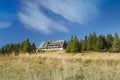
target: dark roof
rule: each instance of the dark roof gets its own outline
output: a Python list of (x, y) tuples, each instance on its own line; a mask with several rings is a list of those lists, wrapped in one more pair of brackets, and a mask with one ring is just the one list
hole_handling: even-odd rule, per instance
[(43, 49), (56, 48), (63, 48), (65, 41), (66, 40), (56, 40), (52, 41), (50, 40), (48, 41), (44, 41), (40, 44), (39, 49)]

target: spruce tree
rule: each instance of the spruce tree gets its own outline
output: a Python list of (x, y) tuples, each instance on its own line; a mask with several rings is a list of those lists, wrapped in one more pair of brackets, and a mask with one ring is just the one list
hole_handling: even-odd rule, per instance
[(116, 31), (114, 38), (112, 46), (112, 52), (120, 52), (120, 42), (119, 37)]
[(34, 42), (33, 42), (31, 46), (31, 52), (35, 52), (36, 48), (36, 46)]
[(93, 34), (93, 44), (92, 42), (93, 51), (97, 51), (98, 50), (97, 43), (97, 36), (95, 32)]
[(81, 50), (82, 51), (84, 51), (83, 48), (84, 50), (83, 45), (84, 40), (80, 40), (79, 43)]
[(105, 36), (103, 35), (99, 35), (97, 44), (98, 48), (98, 51), (106, 51), (106, 48), (107, 44), (105, 38)]
[(0, 54), (2, 54), (2, 50), (0, 48)]
[(4, 47), (3, 45), (1, 49), (0, 47), (0, 54), (8, 54), (8, 55), (15, 52), (15, 55), (18, 55), (20, 51), (24, 52), (25, 54), (25, 52), (32, 53), (30, 52), (35, 52), (36, 48), (34, 41), (31, 46), (31, 42), (30, 44), (29, 39), (24, 40), (23, 42), (15, 44), (12, 43), (4, 45)]
[(107, 46), (107, 50), (110, 51), (111, 51), (113, 42), (113, 36), (110, 34), (109, 33), (106, 37)]
[(92, 44), (93, 46), (93, 36), (91, 32), (88, 37), (87, 46), (87, 51), (89, 51), (93, 50)]
[(26, 52), (30, 53), (30, 47), (31, 45), (28, 38), (23, 42), (23, 46), (22, 44), (23, 48), (23, 52), (25, 53)]
[(78, 38), (74, 35), (75, 36), (72, 36), (70, 41), (68, 43), (66, 50), (66, 52), (77, 53), (81, 51), (81, 49)]
[(65, 52), (70, 53), (71, 51), (71, 41), (68, 41), (67, 46)]
[(80, 50), (84, 51), (87, 51), (87, 37), (86, 35), (83, 41), (82, 39), (82, 49)]
[(73, 35), (70, 40), (71, 41), (68, 41), (66, 49), (66, 52), (69, 53), (71, 52), (71, 48), (72, 44), (71, 44), (73, 39)]
[(71, 45), (72, 49), (71, 47), (71, 52), (76, 53), (81, 51), (80, 48), (80, 46), (78, 38), (77, 38), (75, 35), (71, 44), (72, 46)]

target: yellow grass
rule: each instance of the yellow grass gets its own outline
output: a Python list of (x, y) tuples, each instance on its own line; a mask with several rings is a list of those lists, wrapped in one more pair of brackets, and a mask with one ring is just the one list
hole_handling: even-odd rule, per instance
[(30, 54), (23, 54), (23, 53), (17, 56), (12, 55), (8, 56), (0, 56), (0, 80), (119, 80), (120, 78), (119, 73), (120, 75), (120, 54), (118, 53), (103, 53), (93, 52), (87, 53), (71, 54), (67, 54), (61, 51), (61, 52), (40, 53), (34, 54), (28, 55)]
[(35, 58), (40, 57), (45, 58), (43, 57), (58, 59), (80, 59), (84, 60), (88, 59), (95, 60), (100, 60), (98, 59), (103, 60), (120, 60), (120, 53), (114, 53), (104, 52), (106, 53), (97, 52), (83, 53), (79, 53), (75, 54), (60, 52), (53, 52), (49, 53), (44, 53), (30, 54), (32, 55), (26, 54), (21, 54), (17, 57), (37, 57)]

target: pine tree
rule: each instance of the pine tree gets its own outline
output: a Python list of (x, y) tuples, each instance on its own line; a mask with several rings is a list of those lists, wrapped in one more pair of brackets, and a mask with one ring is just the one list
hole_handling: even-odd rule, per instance
[(97, 51), (98, 50), (97, 43), (97, 36), (95, 32), (93, 34), (92, 45), (93, 51)]
[(112, 46), (112, 52), (120, 52), (120, 42), (119, 37), (116, 31), (114, 38)]
[(110, 51), (112, 47), (113, 42), (113, 38), (111, 34), (108, 34), (106, 37), (107, 46), (107, 50)]
[(2, 54), (5, 54), (4, 47), (2, 47), (1, 50)]
[(0, 54), (2, 54), (2, 50), (0, 48)]
[(20, 43), (20, 52), (24, 52), (24, 46), (23, 48), (24, 44), (25, 41), (24, 41)]
[(33, 42), (31, 46), (31, 52), (35, 52), (36, 48), (36, 46), (34, 42)]
[(77, 53), (81, 51), (81, 50), (78, 38), (76, 36), (72, 36), (70, 41), (68, 43), (67, 47), (66, 52)]
[(98, 48), (98, 51), (106, 51), (106, 48), (107, 44), (105, 38), (105, 36), (101, 35), (99, 35), (97, 44)]
[(84, 51), (83, 48), (84, 50), (83, 46), (84, 40), (80, 40), (79, 43), (81, 50), (82, 51)]
[(14, 44), (14, 48), (15, 47), (13, 51), (15, 52), (15, 55), (18, 55), (20, 51), (20, 44)]
[(80, 48), (80, 46), (78, 38), (75, 36), (74, 36), (73, 40), (71, 46), (72, 44), (71, 48), (72, 46), (71, 52), (76, 53), (81, 51)]
[(30, 47), (31, 45), (28, 38), (23, 42), (23, 46), (22, 44), (23, 48), (24, 49), (22, 49), (24, 53), (26, 52), (30, 53)]
[(71, 51), (71, 41), (68, 41), (67, 46), (65, 52), (70, 53)]
[(89, 51), (93, 50), (92, 44), (93, 46), (93, 36), (91, 32), (88, 37), (87, 46), (87, 51)]
[(24, 52), (25, 54), (25, 52), (32, 53), (30, 52), (35, 52), (36, 47), (34, 41), (31, 46), (31, 42), (30, 44), (29, 39), (28, 39), (24, 40), (24, 41), (20, 43), (14, 44), (13, 43), (7, 44), (3, 46), (2, 47), (0, 50), (0, 54), (8, 54), (8, 55), (15, 52), (15, 55), (18, 55), (20, 51)]
[(66, 51), (67, 53), (71, 52), (71, 47), (72, 45), (71, 44), (73, 39), (73, 35), (70, 40), (70, 42), (69, 40), (67, 44)]
[(87, 36), (85, 36), (84, 40), (82, 42), (82, 51), (87, 51)]

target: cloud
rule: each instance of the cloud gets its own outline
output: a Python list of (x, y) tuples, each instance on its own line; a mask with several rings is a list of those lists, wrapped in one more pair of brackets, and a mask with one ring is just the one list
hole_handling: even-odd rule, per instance
[(53, 1), (47, 0), (40, 0), (38, 1), (40, 4), (41, 5), (57, 14), (59, 14), (65, 18), (66, 19), (72, 22), (77, 23), (83, 24), (84, 23), (90, 20), (90, 19), (95, 17), (98, 16), (99, 12), (99, 10), (97, 6), (98, 6), (98, 3), (94, 0), (51, 0)]
[(0, 22), (0, 29), (3, 28), (7, 28), (11, 26), (13, 24), (9, 22)]
[(0, 29), (3, 28), (7, 28), (12, 26), (13, 24), (14, 19), (15, 21), (16, 16), (12, 14), (5, 13), (3, 14), (4, 13), (0, 14)]
[[(49, 0), (25, 0), (22, 2), (22, 6), (21, 11), (18, 12), (18, 16), (20, 21), (25, 25), (25, 27), (35, 30), (36, 30), (45, 34), (47, 34), (51, 33), (55, 30), (61, 31), (64, 32), (68, 32), (69, 27), (68, 26), (67, 27), (65, 22), (61, 23), (63, 20), (64, 19), (72, 23), (74, 23), (81, 24), (81, 25), (86, 23), (92, 19), (97, 17), (99, 15), (98, 0), (97, 1), (93, 0), (51, 0), (53, 1)], [(56, 18), (60, 16), (64, 18), (59, 20), (58, 21), (53, 19), (52, 18), (51, 20), (51, 16)], [(43, 10), (45, 9), (46, 11)], [(49, 15), (50, 14), (52, 15)]]

